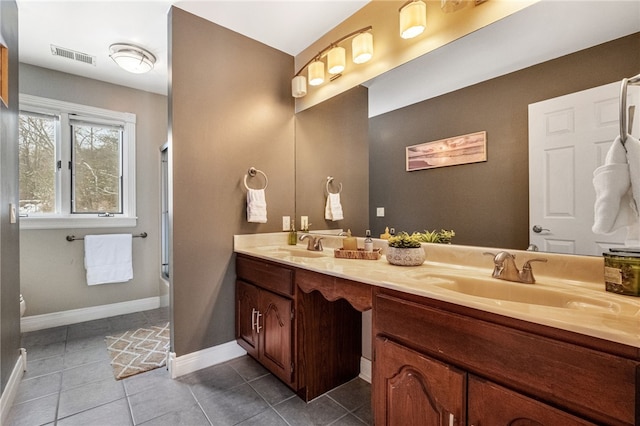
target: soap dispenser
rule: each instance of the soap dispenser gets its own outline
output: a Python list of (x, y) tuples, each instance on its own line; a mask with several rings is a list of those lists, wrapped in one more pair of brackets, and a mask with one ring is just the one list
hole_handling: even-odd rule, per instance
[(296, 245), (297, 243), (297, 233), (295, 229), (295, 219), (292, 219), (290, 223), (290, 229), (288, 237), (288, 245)]
[(380, 239), (388, 240), (391, 236), (391, 234), (389, 232), (389, 228), (387, 227), (385, 227), (385, 231), (384, 233), (380, 235)]
[(373, 250), (373, 241), (371, 236), (371, 232), (370, 230), (366, 230), (365, 238), (364, 243), (364, 251), (367, 252), (372, 252)]
[(353, 237), (350, 230), (348, 228), (347, 235), (343, 240), (343, 250), (357, 250), (357, 241), (356, 237)]

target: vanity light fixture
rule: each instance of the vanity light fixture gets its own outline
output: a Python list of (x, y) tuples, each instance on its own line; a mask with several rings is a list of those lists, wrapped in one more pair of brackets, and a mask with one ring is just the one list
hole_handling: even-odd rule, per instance
[(292, 96), (296, 98), (304, 97), (307, 93), (307, 78), (301, 73), (307, 68), (308, 84), (312, 86), (320, 85), (325, 82), (325, 65), (322, 59), (327, 57), (327, 70), (331, 75), (330, 79), (331, 81), (339, 77), (346, 67), (346, 49), (338, 45), (353, 37), (352, 48), (353, 63), (361, 64), (370, 60), (373, 55), (373, 37), (371, 33), (373, 27), (369, 26), (350, 33), (331, 44), (322, 50), (299, 70), (292, 79)]
[(426, 4), (420, 0), (410, 0), (399, 9), (400, 19), (400, 36), (404, 39), (408, 39), (416, 37), (424, 31), (426, 27)]
[(154, 55), (145, 49), (135, 45), (123, 43), (117, 43), (110, 46), (110, 56), (118, 66), (127, 71), (133, 73), (140, 74), (148, 72), (153, 69), (156, 59)]

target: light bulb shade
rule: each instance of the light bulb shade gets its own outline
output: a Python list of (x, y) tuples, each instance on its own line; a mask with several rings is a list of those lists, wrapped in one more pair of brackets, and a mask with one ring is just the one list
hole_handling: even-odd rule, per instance
[(306, 78), (303, 76), (297, 76), (292, 79), (292, 97), (297, 98), (304, 97), (307, 93), (307, 89)]
[(352, 50), (353, 62), (357, 64), (361, 64), (368, 61), (372, 58), (373, 54), (373, 35), (369, 32), (365, 32), (358, 35), (353, 39), (352, 44)]
[(310, 85), (315, 86), (322, 84), (324, 81), (325, 74), (324, 71), (324, 62), (316, 60), (309, 65), (308, 70), (308, 77)]
[(129, 72), (139, 74), (148, 72), (153, 69), (156, 60), (155, 56), (143, 48), (133, 45), (119, 43), (121, 44), (114, 44), (110, 46), (110, 56), (118, 66)]
[(423, 1), (417, 0), (419, 1), (413, 1), (400, 9), (400, 36), (404, 39), (409, 39), (417, 36), (425, 30), (426, 26), (426, 5)]
[(344, 48), (336, 46), (329, 50), (327, 56), (327, 62), (328, 72), (331, 74), (338, 74), (342, 72), (345, 68), (346, 60), (346, 52)]

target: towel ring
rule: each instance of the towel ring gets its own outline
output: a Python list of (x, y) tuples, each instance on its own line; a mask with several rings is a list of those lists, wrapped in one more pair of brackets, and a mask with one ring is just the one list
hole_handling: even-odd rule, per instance
[(268, 184), (268, 178), (266, 174), (262, 171), (253, 167), (251, 167), (248, 171), (248, 175), (247, 173), (244, 177), (244, 185), (247, 190), (252, 189), (248, 186), (247, 181), (247, 179), (250, 175), (250, 177), (254, 177), (259, 173), (263, 175), (265, 180), (264, 188), (262, 188), (263, 190), (267, 188)]
[(625, 144), (629, 131), (627, 127), (627, 88), (629, 84), (633, 84), (632, 85), (640, 83), (640, 74), (635, 76), (628, 79), (623, 77), (621, 84), (620, 97), (619, 107), (620, 105), (620, 118), (619, 122), (620, 126), (620, 138), (623, 145)]
[[(326, 186), (326, 190), (327, 194), (331, 194), (331, 192), (329, 188), (330, 183), (334, 181), (332, 180), (335, 179), (331, 176), (328, 176), (327, 179)], [(342, 191), (342, 183), (339, 183), (339, 189), (337, 193), (338, 194), (340, 194)]]

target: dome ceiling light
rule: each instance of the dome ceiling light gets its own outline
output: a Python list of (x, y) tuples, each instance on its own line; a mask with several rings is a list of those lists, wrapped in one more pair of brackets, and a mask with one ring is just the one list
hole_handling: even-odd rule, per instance
[(156, 61), (155, 56), (147, 50), (141, 47), (135, 45), (123, 43), (117, 43), (110, 46), (110, 56), (118, 66), (131, 73), (140, 74), (148, 72), (152, 70)]

